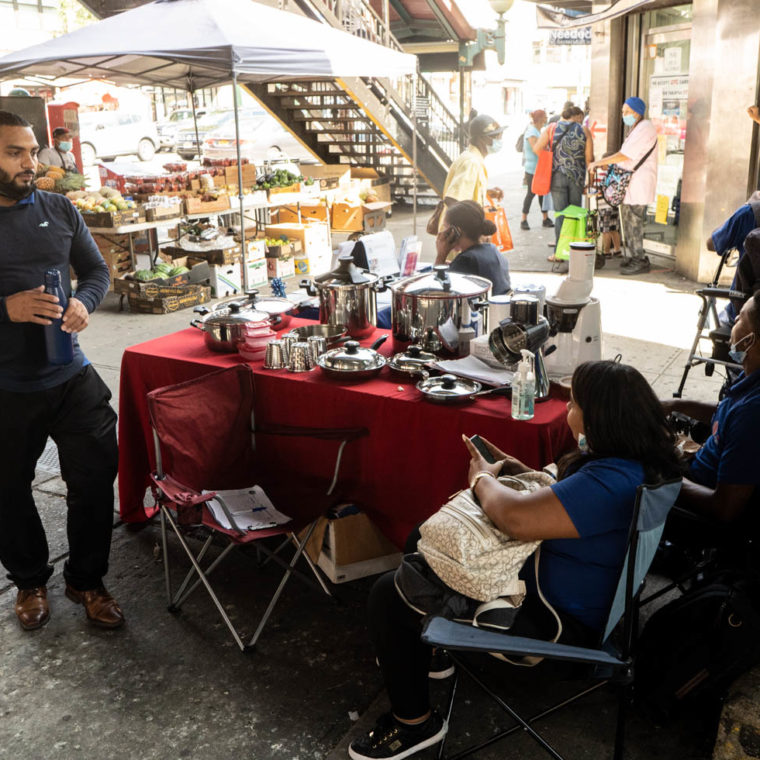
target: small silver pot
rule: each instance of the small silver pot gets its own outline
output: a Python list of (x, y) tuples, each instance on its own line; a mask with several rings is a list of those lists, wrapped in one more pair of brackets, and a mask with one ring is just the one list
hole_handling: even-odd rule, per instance
[(482, 385), (477, 381), (448, 374), (437, 377), (431, 377), (420, 381), (416, 386), (426, 400), (441, 404), (459, 404), (472, 401), (481, 393)]
[(191, 320), (191, 326), (204, 332), (204, 340), (207, 347), (213, 351), (231, 353), (237, 352), (239, 344), (245, 341), (246, 337), (245, 326), (250, 323), (267, 321), (270, 316), (266, 313), (242, 308), (239, 302), (230, 302), (226, 308), (217, 308), (211, 311), (203, 307), (196, 307), (194, 311), (202, 315), (200, 319)]
[(347, 381), (358, 381), (372, 378), (379, 374), (387, 362), (386, 358), (375, 350), (388, 336), (384, 336), (367, 348), (361, 347), (358, 341), (348, 341), (344, 346), (327, 351), (318, 358), (317, 364), (326, 376), (332, 379)]
[(424, 351), (420, 345), (416, 344), (411, 344), (405, 352), (396, 353), (389, 362), (389, 368), (394, 375), (400, 378), (408, 380), (425, 378), (429, 375), (428, 368), (431, 362), (435, 362), (437, 358), (435, 354)]

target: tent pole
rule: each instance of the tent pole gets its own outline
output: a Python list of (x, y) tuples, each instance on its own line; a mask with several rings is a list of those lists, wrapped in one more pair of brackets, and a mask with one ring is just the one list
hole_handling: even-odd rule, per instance
[(195, 94), (194, 86), (190, 78), (190, 95), (193, 118), (196, 143), (198, 150), (198, 156), (199, 164), (201, 161), (201, 148), (199, 138), (196, 109)]
[(237, 93), (237, 74), (233, 67), (232, 75), (233, 97), (233, 103), (235, 126), (237, 161), (238, 189), (239, 210), (240, 218), (241, 250), (243, 266), (243, 286), (245, 292), (249, 289), (246, 245), (245, 232), (244, 201), (242, 178), (243, 176), (241, 158), (241, 150), (239, 116)]
[(417, 235), (417, 191), (418, 185), (417, 162), (417, 148), (418, 142), (417, 119), (417, 70), (412, 77), (413, 88), (412, 111), (413, 137), (412, 155), (413, 171), (413, 235)]

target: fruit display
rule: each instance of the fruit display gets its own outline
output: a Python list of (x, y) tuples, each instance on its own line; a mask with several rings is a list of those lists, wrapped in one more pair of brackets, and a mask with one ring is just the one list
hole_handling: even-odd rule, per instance
[(301, 175), (297, 175), (285, 169), (279, 169), (269, 173), (257, 179), (257, 189), (268, 190), (272, 188), (288, 187), (301, 182), (305, 185), (309, 186), (314, 184), (314, 178), (305, 178)]
[(66, 171), (61, 167), (39, 164), (35, 181), (36, 187), (41, 190), (65, 194), (71, 191), (83, 190), (86, 185), (86, 179), (83, 175), (76, 172)]
[(136, 202), (124, 199), (118, 190), (108, 187), (104, 187), (97, 191), (70, 191), (65, 194), (82, 213), (91, 213), (121, 211), (136, 209)]
[(190, 271), (186, 266), (173, 266), (165, 262), (160, 262), (151, 269), (138, 270), (130, 276), (134, 279), (139, 280), (144, 282), (159, 279), (166, 279), (186, 273)]

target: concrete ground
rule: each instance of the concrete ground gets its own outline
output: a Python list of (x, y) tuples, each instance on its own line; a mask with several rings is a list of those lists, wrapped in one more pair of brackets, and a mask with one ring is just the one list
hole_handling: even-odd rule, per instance
[[(297, 581), (290, 582), (254, 655), (239, 653), (205, 595), (194, 595), (179, 615), (166, 611), (158, 524), (134, 532), (116, 521), (108, 586), (122, 604), (129, 623), (122, 630), (106, 632), (89, 627), (80, 608), (64, 599), (61, 572), (66, 553), (64, 489), (52, 453), (39, 466), (34, 493), (47, 530), (55, 572), (48, 587), (53, 619), (37, 632), (22, 632), (13, 613), (14, 588), (0, 585), (0, 758), (38, 760), (109, 757), (114, 760), (225, 759), (232, 757), (296, 760), (345, 757), (345, 746), (356, 731), (372, 723), (385, 702), (365, 628), (364, 606), (371, 578), (339, 587), (341, 604), (333, 603)], [(698, 299), (690, 293), (696, 286), (663, 267), (637, 278), (621, 278), (612, 266), (598, 273), (594, 293), (602, 302), (605, 358), (619, 354), (642, 371), (662, 397), (676, 388), (696, 324)], [(117, 408), (119, 369), (123, 348), (188, 326), (188, 311), (159, 316), (118, 312), (118, 299), (110, 294), (81, 338), (85, 352), (112, 389)], [(629, 758), (708, 758), (715, 734), (715, 716), (694, 716), (662, 727), (635, 713), (629, 722)], [(615, 707), (610, 693), (604, 691), (551, 720), (549, 735), (574, 758), (598, 758), (610, 755)], [(533, 211), (534, 230), (519, 231), (520, 175), (514, 165), (501, 176), (516, 247), (509, 257), (514, 282), (542, 282), (550, 293), (560, 281), (545, 260), (552, 231), (537, 227), (539, 216)], [(279, 577), (272, 567), (258, 571), (247, 556), (232, 557), (216, 577), (230, 615), (250, 633)], [(452, 750), (477, 730), (487, 734), (500, 720), (465, 683), (462, 692), (465, 702), (452, 727)], [(525, 736), (519, 736), (480, 755), (485, 758), (544, 756)], [(685, 389), (690, 398), (714, 400), (721, 381), (695, 369)], [(505, 677), (522, 700), (532, 703), (545, 692), (529, 674), (509, 672)], [(389, 223), (398, 238), (411, 231), (410, 215), (398, 209)], [(490, 661), (485, 666), (497, 675), (502, 666)], [(426, 257), (432, 256), (432, 241), (426, 236)], [(436, 685), (434, 697), (442, 700), (442, 686)], [(428, 215), (427, 209), (420, 216), (420, 232)], [(169, 551), (180, 560), (175, 540)]]

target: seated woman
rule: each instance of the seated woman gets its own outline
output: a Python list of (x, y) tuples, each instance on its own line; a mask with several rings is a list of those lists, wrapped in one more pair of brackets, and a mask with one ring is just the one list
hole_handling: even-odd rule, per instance
[(503, 295), (511, 290), (507, 261), (493, 244), (480, 242), (482, 236), (490, 236), (496, 233), (496, 228), (492, 221), (486, 219), (483, 209), (478, 203), (468, 200), (456, 203), (446, 211), (442, 228), (436, 239), (436, 254), (435, 265), (445, 264), (447, 258), (452, 251), (459, 252), (450, 265), (450, 271), (484, 277), (492, 282), (492, 295)]
[[(573, 375), (567, 421), (579, 448), (559, 461), (559, 482), (532, 492), (518, 492), (501, 485), (495, 476), (525, 472), (531, 469), (486, 441), (497, 462), (489, 465), (468, 440), (464, 439), (470, 456), (469, 481), (488, 517), (506, 534), (521, 540), (543, 540), (539, 570), (541, 591), (559, 615), (563, 626), (560, 642), (582, 646), (598, 643), (623, 561), (638, 485), (676, 477), (681, 473), (673, 436), (661, 405), (643, 376), (632, 367), (607, 361), (580, 364)], [(391, 712), (382, 716), (373, 731), (350, 744), (349, 755), (356, 760), (404, 758), (439, 742), (447, 733), (447, 724), (430, 706), (428, 688), (432, 650), (420, 642), (421, 617), (408, 607), (396, 591), (392, 572), (376, 581), (369, 598), (369, 628), (391, 704)], [(549, 612), (536, 598), (533, 561), (529, 558), (520, 574), (529, 590), (510, 630), (514, 634), (550, 639), (556, 631)]]

